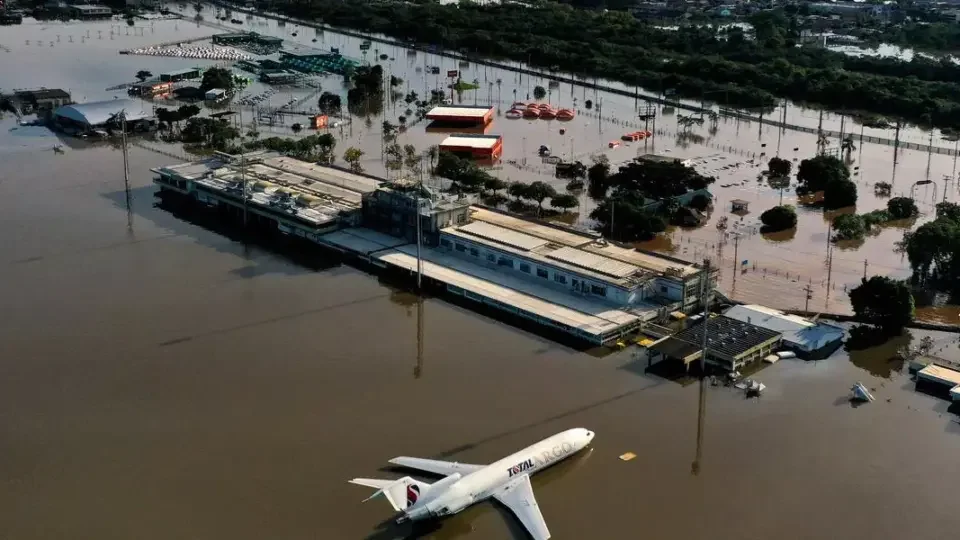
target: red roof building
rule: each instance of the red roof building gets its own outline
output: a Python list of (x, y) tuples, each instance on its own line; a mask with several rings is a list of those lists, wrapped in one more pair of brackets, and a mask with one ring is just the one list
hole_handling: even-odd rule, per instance
[(463, 157), (487, 161), (498, 160), (502, 154), (503, 145), (502, 136), (498, 135), (482, 135), (459, 134), (449, 136), (440, 143), (438, 150), (448, 152)]

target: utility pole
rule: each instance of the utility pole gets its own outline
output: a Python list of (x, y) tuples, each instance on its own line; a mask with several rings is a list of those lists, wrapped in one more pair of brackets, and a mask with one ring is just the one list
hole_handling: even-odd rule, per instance
[(831, 242), (832, 222), (828, 231), (827, 239), (828, 243), (827, 264), (828, 273), (827, 284), (826, 298), (829, 298), (830, 294), (831, 281), (832, 275), (832, 259), (833, 247)]
[(128, 230), (132, 230), (132, 209), (130, 188), (129, 179), (129, 162), (128, 155), (126, 115), (125, 110), (120, 111), (121, 135), (121, 139), (123, 162), (124, 185), (125, 191), (125, 199), (127, 214)]
[(803, 289), (805, 292), (805, 307), (804, 312), (809, 314), (809, 302), (812, 298), (813, 291), (811, 285), (808, 283), (806, 287)]
[(738, 250), (739, 242), (741, 235), (738, 231), (731, 234), (733, 235), (735, 247), (734, 262), (734, 272), (733, 277), (734, 283), (739, 272), (739, 265)]
[(415, 204), (416, 220), (417, 250), (417, 287), (418, 297), (420, 297), (422, 290), (422, 265), (421, 246), (422, 242), (421, 221), (420, 196), (420, 192), (422, 188), (422, 173), (419, 181), (416, 186)]
[(701, 355), (701, 376), (705, 373), (708, 339), (707, 341), (708, 333), (709, 311), (711, 288), (711, 265), (709, 259), (705, 259), (703, 269), (701, 275), (701, 286), (702, 294), (701, 299), (703, 306), (703, 333)]
[(414, 369), (414, 378), (418, 379), (422, 376), (423, 364), (423, 325), (424, 321), (423, 314), (424, 305), (422, 296), (418, 295), (417, 304), (417, 362)]
[(866, 258), (864, 261), (864, 269), (863, 276), (864, 282), (867, 278), (867, 274), (868, 262)]
[[(245, 158), (244, 137), (244, 133), (242, 117), (243, 106), (241, 105), (238, 109), (238, 120), (240, 124), (241, 146), (241, 178), (242, 188), (243, 210), (243, 226), (245, 232), (246, 230), (248, 219), (247, 184), (245, 174)], [(245, 234), (243, 238), (247, 238)]]

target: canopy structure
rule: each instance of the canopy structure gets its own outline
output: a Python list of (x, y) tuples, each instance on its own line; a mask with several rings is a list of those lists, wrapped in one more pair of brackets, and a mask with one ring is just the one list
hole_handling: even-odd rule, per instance
[(58, 119), (66, 119), (75, 123), (91, 127), (101, 126), (106, 124), (121, 111), (125, 112), (126, 120), (130, 122), (146, 119), (154, 117), (152, 111), (145, 110), (141, 102), (127, 99), (115, 99), (112, 100), (69, 105), (58, 108), (54, 113), (54, 117)]

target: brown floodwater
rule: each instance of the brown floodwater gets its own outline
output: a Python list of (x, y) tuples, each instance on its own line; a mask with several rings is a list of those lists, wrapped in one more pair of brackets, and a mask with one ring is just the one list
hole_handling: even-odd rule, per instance
[[(761, 400), (747, 400), (730, 388), (706, 386), (702, 416), (697, 385), (683, 386), (646, 374), (634, 351), (578, 351), (435, 297), (418, 306), (414, 298), (322, 253), (291, 253), (248, 242), (201, 219), (157, 206), (148, 169), (171, 159), (132, 147), (130, 191), (124, 190), (121, 155), (114, 147), (59, 140), (41, 128), (18, 128), (9, 116), (0, 122), (0, 289), (5, 315), (0, 321), (0, 539), (225, 538), (523, 538), (515, 521), (494, 504), (478, 505), (429, 532), (377, 526), (392, 515), (383, 501), (359, 502), (370, 493), (345, 481), (356, 476), (394, 476), (383, 468), (388, 458), (402, 454), (484, 463), (571, 426), (586, 426), (598, 432), (593, 451), (534, 478), (537, 498), (555, 538), (951, 538), (960, 523), (956, 510), (960, 424), (943, 399), (916, 392), (893, 354), (907, 339), (817, 362), (781, 361), (756, 375), (769, 387)], [(159, 20), (139, 36), (119, 32), (108, 46), (109, 23), (4, 27), (0, 41), (13, 52), (0, 52), (4, 87), (65, 86), (90, 100), (116, 95), (101, 89), (128, 80), (137, 69), (175, 69), (195, 62), (115, 55), (116, 48), (205, 35), (210, 28)], [(737, 275), (736, 294), (773, 304), (822, 277), (826, 221), (811, 211), (793, 238), (744, 233), (737, 256), (758, 264)], [(687, 257), (723, 247), (726, 288), (733, 287), (733, 242), (721, 243), (713, 224), (726, 210), (718, 207), (702, 231), (675, 231), (654, 247)], [(902, 232), (892, 226), (866, 241), (871, 268), (903, 269), (890, 245)], [(864, 256), (837, 246), (833, 275), (856, 279)], [(373, 163), (378, 162), (377, 117), (343, 136), (369, 144)], [(853, 409), (844, 397), (858, 379), (874, 389), (877, 402)], [(923, 173), (926, 156), (901, 158), (897, 174), (912, 180)], [(745, 152), (757, 145), (721, 121), (718, 136)], [(933, 334), (938, 355), (959, 358), (955, 335)], [(889, 176), (881, 152), (859, 162)], [(70, 49), (60, 44), (92, 28), (91, 39)], [(259, 19), (247, 24), (268, 32), (289, 33)], [(758, 189), (754, 205), (779, 195)], [(356, 43), (327, 34), (323, 39), (347, 46)], [(629, 450), (639, 458), (624, 463), (616, 457)], [(951, 166), (934, 155), (934, 170)], [(745, 189), (720, 188), (733, 197)], [(65, 155), (51, 149), (67, 142)]]
[[(370, 493), (345, 481), (354, 476), (394, 476), (383, 468), (388, 458), (401, 454), (484, 463), (571, 426), (587, 426), (598, 433), (593, 450), (533, 479), (538, 501), (555, 538), (930, 538), (951, 538), (960, 523), (956, 510), (960, 426), (944, 400), (916, 392), (891, 357), (897, 344), (817, 362), (782, 361), (758, 373), (769, 389), (761, 400), (747, 400), (730, 388), (706, 386), (703, 417), (699, 417), (698, 385), (683, 386), (643, 373), (644, 361), (627, 352), (579, 351), (433, 297), (423, 303), (327, 256), (315, 256), (308, 264), (258, 245), (244, 243), (156, 205), (148, 169), (169, 159), (132, 148), (129, 207), (119, 152), (109, 146), (74, 147), (56, 156), (50, 135), (14, 127), (10, 119), (0, 122), (0, 215), (3, 221), (0, 266), (4, 312), (0, 328), (0, 537), (22, 540), (73, 538), (332, 538), (523, 538), (515, 521), (493, 504), (478, 505), (429, 531), (377, 526), (392, 515), (383, 501), (359, 502)], [(859, 379), (876, 390), (877, 402), (855, 409), (844, 399), (851, 384)], [(939, 354), (956, 356), (955, 336), (937, 334)], [(417, 357), (417, 309), (422, 310), (422, 357)], [(617, 456), (629, 450), (639, 458), (623, 463)]]

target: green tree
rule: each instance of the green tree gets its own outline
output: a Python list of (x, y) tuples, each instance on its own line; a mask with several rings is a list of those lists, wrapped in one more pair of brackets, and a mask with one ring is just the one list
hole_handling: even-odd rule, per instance
[(543, 87), (538, 85), (534, 88), (533, 93), (535, 100), (542, 100), (547, 94), (547, 90)]
[(522, 199), (530, 198), (529, 186), (530, 185), (518, 182), (514, 182), (509, 185), (507, 189), (508, 194), (513, 197), (519, 202)]
[(801, 185), (797, 188), (798, 195), (826, 190), (827, 185), (840, 180), (850, 180), (850, 175), (849, 171), (842, 161), (833, 156), (821, 155), (811, 158), (802, 160), (798, 168), (797, 178)]
[(857, 201), (857, 188), (855, 183), (849, 180), (842, 180), (834, 180), (830, 182), (825, 186), (823, 203), (825, 208), (830, 209), (834, 209), (843, 208), (855, 205)]
[(337, 139), (332, 135), (328, 133), (315, 136), (318, 149), (317, 162), (328, 165), (333, 164), (336, 158), (335, 150)]
[(201, 110), (198, 106), (192, 105), (181, 105), (177, 110), (178, 115), (181, 120), (187, 120), (198, 115)]
[(960, 205), (950, 202), (944, 202), (936, 204), (936, 219), (943, 219), (957, 223), (960, 223)]
[(552, 186), (541, 181), (535, 181), (528, 185), (528, 198), (536, 202), (538, 206), (538, 216), (542, 211), (542, 206), (544, 199), (551, 198), (558, 196), (556, 191)]
[(761, 214), (760, 219), (763, 224), (764, 232), (775, 232), (795, 228), (797, 223), (797, 215), (795, 209), (789, 205), (783, 205), (770, 208)]
[(618, 189), (610, 197), (603, 199), (591, 213), (590, 217), (598, 223), (598, 230), (605, 235), (618, 240), (629, 241), (643, 241), (651, 239), (657, 234), (665, 230), (666, 224), (662, 217), (645, 211), (644, 208), (646, 201), (636, 193), (624, 192)]
[(792, 164), (789, 160), (776, 157), (774, 157), (769, 160), (768, 169), (770, 176), (781, 178), (789, 176), (792, 169)]
[(608, 163), (604, 161), (598, 161), (588, 168), (587, 174), (588, 182), (588, 193), (590, 197), (596, 200), (603, 199), (606, 195), (609, 188), (609, 175), (610, 167)]
[(922, 225), (906, 236), (904, 247), (913, 272), (913, 279), (923, 285), (931, 276), (935, 281), (945, 284), (953, 291), (960, 291), (960, 224), (946, 217), (940, 217), (933, 221)]
[(702, 193), (699, 193), (690, 200), (689, 206), (702, 212), (708, 209), (712, 203), (711, 197)]
[(832, 222), (833, 237), (834, 241), (854, 240), (862, 239), (867, 231), (867, 228), (863, 218), (855, 214), (838, 215)]
[(887, 201), (887, 211), (889, 212), (891, 219), (907, 219), (915, 216), (920, 212), (914, 200), (908, 197), (894, 197)]
[(559, 194), (551, 197), (551, 206), (561, 209), (565, 211), (578, 206), (579, 202), (576, 196), (569, 194)]
[(509, 184), (506, 182), (494, 176), (491, 176), (485, 180), (484, 185), (484, 189), (490, 191), (496, 195), (500, 191), (508, 188)]
[(363, 172), (363, 168), (359, 162), (364, 154), (363, 150), (353, 147), (348, 147), (344, 153), (343, 158), (349, 165), (351, 171), (359, 173), (359, 172)]
[(385, 156), (386, 158), (385, 165), (388, 171), (401, 171), (403, 166), (403, 156), (402, 147), (396, 143), (392, 143), (385, 148)]
[(153, 75), (150, 71), (144, 70), (139, 70), (136, 74), (136, 78), (141, 82), (142, 82), (152, 77)]
[(881, 276), (874, 276), (867, 280), (863, 280), (859, 286), (849, 291), (849, 296), (853, 310), (858, 320), (867, 323), (877, 325), (886, 335), (898, 335), (906, 325), (913, 321), (914, 311), (914, 300), (910, 289), (904, 282)]
[(422, 157), (413, 144), (406, 144), (403, 148), (403, 162), (405, 167), (415, 176), (419, 176), (422, 169)]
[(318, 108), (323, 114), (330, 115), (340, 112), (342, 106), (341, 97), (337, 94), (329, 92), (323, 92), (318, 101)]
[(204, 92), (214, 89), (222, 89), (228, 92), (232, 92), (234, 85), (234, 78), (232, 73), (229, 69), (216, 67), (212, 67), (204, 71), (200, 86), (200, 90)]

